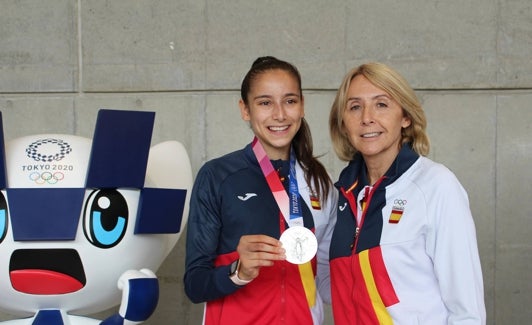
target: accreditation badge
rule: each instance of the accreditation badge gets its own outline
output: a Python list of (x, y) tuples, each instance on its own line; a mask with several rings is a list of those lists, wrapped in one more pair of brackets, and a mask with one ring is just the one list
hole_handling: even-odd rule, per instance
[(316, 255), (318, 246), (317, 239), (312, 231), (302, 226), (293, 226), (286, 229), (281, 235), (280, 240), (286, 252), (286, 260), (291, 263), (296, 264), (303, 264), (311, 260)]

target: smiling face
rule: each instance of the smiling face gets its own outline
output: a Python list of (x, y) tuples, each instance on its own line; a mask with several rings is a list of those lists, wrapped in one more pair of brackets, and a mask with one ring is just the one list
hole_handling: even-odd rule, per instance
[(362, 75), (357, 75), (352, 81), (347, 93), (347, 103), (343, 115), (344, 130), (347, 134), (350, 142), (362, 155), (367, 163), (374, 163), (381, 165), (389, 166), (393, 161), (399, 152), (401, 144), (401, 133), (402, 129), (408, 127), (411, 123), (410, 119), (405, 115), (401, 106), (388, 93), (372, 84)]
[(241, 99), (239, 103), (242, 119), (249, 122), (253, 131), (263, 146), (267, 154), (270, 159), (288, 159), (291, 142), (301, 125), (301, 120), (304, 116), (304, 107), (303, 98), (300, 92), (300, 86), (296, 78), (284, 70), (278, 69), (266, 71), (257, 76), (252, 83), (247, 98), (248, 105)]

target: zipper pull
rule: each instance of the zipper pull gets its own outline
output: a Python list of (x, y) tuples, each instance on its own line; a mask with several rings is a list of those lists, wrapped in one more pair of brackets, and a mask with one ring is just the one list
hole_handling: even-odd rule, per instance
[(358, 236), (359, 234), (360, 228), (357, 226), (355, 230), (355, 233), (353, 242), (350, 246), (351, 250), (353, 250)]

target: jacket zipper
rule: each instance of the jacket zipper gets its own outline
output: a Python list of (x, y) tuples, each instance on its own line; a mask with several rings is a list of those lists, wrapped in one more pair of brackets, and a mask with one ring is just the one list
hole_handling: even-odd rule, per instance
[(361, 207), (361, 217), (359, 222), (358, 217), (358, 205), (356, 199), (355, 193), (353, 191), (358, 183), (358, 179), (347, 191), (342, 186), (341, 191), (342, 193), (347, 200), (351, 209), (356, 226), (355, 233), (351, 247), (352, 252), (355, 252), (358, 243), (359, 235), (365, 219), (367, 211), (369, 207), (372, 198), (375, 191), (381, 183), (386, 177), (382, 176), (372, 187), (368, 186), (367, 185), (364, 189), (365, 192), (362, 200)]

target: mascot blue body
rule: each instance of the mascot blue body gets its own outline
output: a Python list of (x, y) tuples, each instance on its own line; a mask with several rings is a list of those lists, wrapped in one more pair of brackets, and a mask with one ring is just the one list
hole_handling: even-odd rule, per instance
[[(186, 223), (189, 195), (192, 185), (192, 173), (187, 152), (178, 141), (167, 141), (150, 147), (155, 114), (151, 112), (108, 110), (100, 110), (93, 139), (61, 134), (44, 134), (21, 137), (5, 143), (0, 129), (0, 188), (0, 310), (21, 317), (0, 324), (65, 325), (105, 324), (110, 325), (140, 324), (150, 317), (158, 304), (159, 288), (155, 272), (175, 245)], [(105, 320), (93, 319), (83, 315), (99, 312), (119, 304), (118, 312)]]

